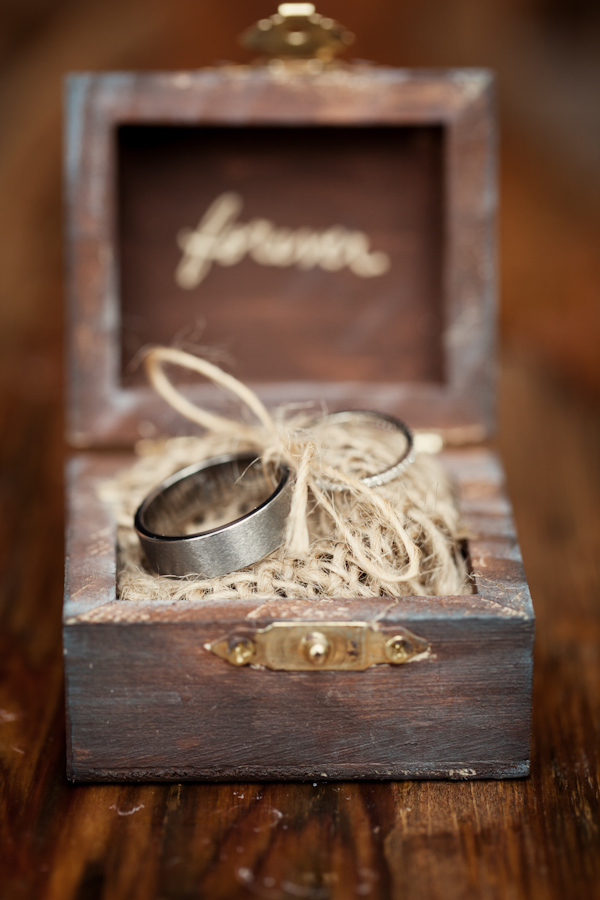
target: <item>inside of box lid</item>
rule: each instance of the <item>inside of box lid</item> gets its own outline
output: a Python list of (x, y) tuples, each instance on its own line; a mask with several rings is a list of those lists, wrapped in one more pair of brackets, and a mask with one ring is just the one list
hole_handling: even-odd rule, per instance
[[(321, 106), (297, 113), (296, 87), (274, 86), (263, 74), (246, 76), (257, 96), (240, 98), (227, 73), (190, 80), (191, 92), (184, 99), (176, 81), (162, 75), (131, 80), (128, 93), (116, 76), (82, 76), (74, 86), (68, 154), (71, 350), (69, 441), (76, 447), (125, 446), (149, 435), (185, 433), (189, 426), (163, 404), (146, 383), (141, 364), (146, 347), (157, 344), (198, 351), (252, 387), (267, 405), (315, 402), (329, 409), (370, 408), (404, 418), (415, 429), (441, 430), (454, 444), (481, 441), (493, 430), (494, 183), (491, 149), (493, 135), (485, 77), (471, 82), (454, 74), (422, 76), (385, 70), (375, 78), (360, 79), (363, 107), (338, 109), (336, 97), (348, 99), (345, 81), (315, 95)], [(189, 379), (184, 388), (199, 405), (222, 409), (224, 397), (211, 385)], [(374, 117), (363, 108), (370, 95), (383, 105)], [(307, 100), (320, 81), (301, 86)], [(240, 103), (245, 114), (239, 118), (228, 107)], [(221, 102), (210, 114), (201, 106)]]
[(139, 352), (151, 344), (195, 346), (251, 384), (306, 382), (383, 384), (444, 384), (445, 376), (443, 287), (444, 267), (444, 134), (441, 126), (389, 127), (174, 127), (129, 124), (118, 129), (118, 243), (121, 308), (121, 384), (127, 388), (146, 383)]

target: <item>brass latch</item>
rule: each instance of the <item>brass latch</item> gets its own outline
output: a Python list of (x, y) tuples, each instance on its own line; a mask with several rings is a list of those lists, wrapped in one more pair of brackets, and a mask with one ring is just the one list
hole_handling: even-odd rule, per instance
[(263, 629), (245, 632), (237, 631), (205, 647), (234, 666), (259, 665), (275, 670), (297, 671), (302, 670), (364, 670), (376, 664), (400, 664), (405, 663), (427, 652), (430, 646), (426, 640), (401, 627), (385, 632), (368, 622), (301, 622), (297, 621), (278, 621)]
[(277, 13), (267, 18), (263, 18), (241, 35), (240, 40), (244, 46), (259, 53), (265, 58), (306, 60), (317, 59), (327, 64), (338, 53), (354, 41), (354, 36), (346, 29), (330, 18), (317, 13), (312, 3), (290, 3), (280, 3)]

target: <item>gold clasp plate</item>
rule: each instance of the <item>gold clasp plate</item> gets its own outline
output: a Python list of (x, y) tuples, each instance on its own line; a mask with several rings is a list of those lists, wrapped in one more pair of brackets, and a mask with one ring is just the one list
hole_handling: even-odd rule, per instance
[(424, 654), (429, 650), (428, 641), (399, 626), (392, 631), (382, 631), (375, 625), (364, 622), (315, 622), (281, 621), (255, 631), (237, 631), (206, 646), (213, 653), (235, 666), (255, 665), (264, 666), (274, 670), (300, 671), (363, 670), (379, 664), (404, 664)]

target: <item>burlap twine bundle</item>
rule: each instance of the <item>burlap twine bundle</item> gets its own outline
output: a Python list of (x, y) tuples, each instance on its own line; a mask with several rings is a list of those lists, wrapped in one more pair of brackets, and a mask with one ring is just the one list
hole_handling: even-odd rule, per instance
[[(132, 467), (101, 488), (103, 499), (113, 504), (118, 522), (119, 589), (121, 600), (177, 600), (267, 598), (364, 598), (384, 596), (468, 594), (471, 590), (461, 544), (465, 534), (450, 478), (433, 456), (421, 452), (397, 479), (376, 488), (365, 486), (359, 478), (385, 470), (398, 459), (398, 445), (371, 430), (330, 423), (301, 411), (281, 408), (272, 416), (251, 390), (210, 362), (174, 348), (153, 348), (144, 359), (148, 376), (157, 392), (180, 413), (204, 429), (204, 435), (142, 443), (137, 447), (140, 458)], [(285, 461), (295, 477), (284, 545), (264, 560), (241, 571), (210, 579), (192, 575), (184, 578), (161, 577), (147, 571), (132, 524), (135, 511), (149, 490), (180, 468), (221, 453), (251, 450), (265, 461)], [(175, 388), (163, 370), (164, 363), (196, 371), (234, 395), (257, 418), (255, 425), (200, 409)], [(238, 512), (234, 508), (218, 511), (221, 521), (230, 521)]]

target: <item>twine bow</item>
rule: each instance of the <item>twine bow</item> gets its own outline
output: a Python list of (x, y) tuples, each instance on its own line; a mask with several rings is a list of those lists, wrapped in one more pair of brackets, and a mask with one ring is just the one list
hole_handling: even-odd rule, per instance
[[(321, 456), (316, 436), (308, 423), (299, 419), (275, 420), (255, 393), (238, 380), (207, 360), (174, 348), (156, 347), (147, 352), (144, 362), (149, 380), (156, 392), (177, 412), (212, 433), (246, 441), (253, 446), (264, 462), (275, 461), (285, 463), (294, 475), (291, 506), (286, 528), (284, 551), (287, 557), (303, 559), (309, 550), (308, 512), (310, 493), (334, 522), (338, 534), (348, 545), (355, 560), (369, 576), (386, 583), (398, 583), (411, 580), (418, 575), (420, 551), (408, 534), (392, 504), (375, 489), (366, 485), (358, 478), (324, 462)], [(175, 387), (163, 370), (166, 363), (196, 372), (231, 393), (254, 414), (258, 424), (252, 425), (200, 408)], [(324, 485), (327, 483), (348, 491), (364, 510), (368, 518), (383, 522), (394, 534), (396, 541), (404, 547), (407, 557), (407, 565), (398, 572), (393, 559), (378, 557), (358, 529), (353, 529)]]

